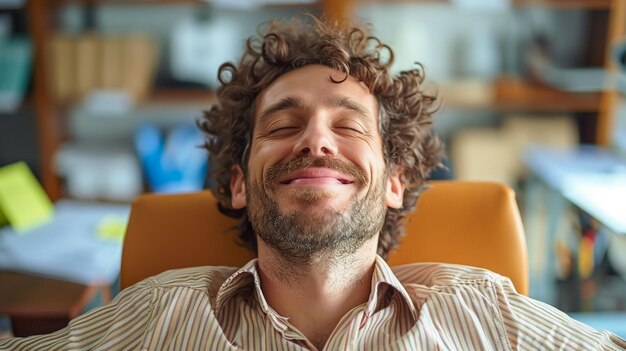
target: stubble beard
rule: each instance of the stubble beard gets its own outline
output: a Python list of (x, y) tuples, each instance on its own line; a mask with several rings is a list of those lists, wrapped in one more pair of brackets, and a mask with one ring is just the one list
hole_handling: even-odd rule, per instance
[[(252, 181), (247, 181), (248, 213), (252, 226), (258, 237), (286, 261), (293, 265), (302, 266), (311, 263), (313, 259), (322, 257), (333, 258), (344, 257), (354, 253), (368, 241), (377, 235), (383, 226), (386, 209), (384, 202), (384, 175), (374, 181), (372, 191), (367, 193), (363, 198), (357, 196), (367, 185), (367, 177), (356, 165), (330, 158), (319, 158), (315, 159), (298, 159), (272, 167), (263, 180), (263, 185)], [(351, 200), (347, 209), (341, 211), (331, 208), (324, 210), (306, 211), (306, 206), (288, 213), (282, 211), (276, 199), (269, 196), (267, 192), (274, 193), (278, 185), (277, 178), (296, 169), (307, 167), (324, 167), (338, 170), (353, 176), (357, 195)], [(332, 192), (311, 188), (299, 188), (289, 191), (288, 195), (310, 206), (321, 204), (333, 196)]]

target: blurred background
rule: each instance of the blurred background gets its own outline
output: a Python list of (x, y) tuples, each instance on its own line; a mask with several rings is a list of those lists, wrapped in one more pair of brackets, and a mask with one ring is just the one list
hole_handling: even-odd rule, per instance
[(394, 71), (414, 68), (417, 61), (424, 66), (430, 91), (437, 92), (443, 101), (434, 126), (447, 145), (447, 169), (433, 174), (432, 179), (494, 180), (509, 183), (516, 191), (527, 235), (531, 278), (530, 296), (551, 304), (582, 321), (626, 337), (626, 1), (614, 0), (163, 0), (0, 0), (0, 336), (27, 335), (61, 328), (68, 319), (109, 300), (115, 294), (121, 244), (131, 202), (138, 194), (198, 191), (206, 187), (205, 173), (210, 166), (194, 121), (215, 102), (218, 65), (239, 57), (246, 39), (262, 23), (273, 18), (287, 18), (306, 12), (343, 20), (355, 19), (372, 24), (376, 35), (395, 49)]

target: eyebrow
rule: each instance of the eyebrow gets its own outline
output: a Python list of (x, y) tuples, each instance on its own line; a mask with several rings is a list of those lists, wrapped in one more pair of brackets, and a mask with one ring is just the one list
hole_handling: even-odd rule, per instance
[(344, 96), (335, 96), (327, 102), (326, 106), (333, 108), (343, 108), (354, 111), (360, 114), (364, 117), (368, 117), (369, 115), (367, 109), (360, 104), (357, 103)]
[[(290, 109), (303, 110), (307, 108), (304, 102), (298, 97), (289, 96), (282, 99), (264, 109), (259, 115), (258, 121), (262, 122), (274, 113)], [(342, 108), (354, 111), (365, 117), (370, 116), (366, 108), (344, 96), (335, 96), (325, 102), (324, 106), (331, 108)]]
[(273, 104), (264, 109), (259, 115), (258, 121), (262, 122), (266, 119), (271, 115), (277, 112), (290, 109), (294, 109), (301, 110), (305, 109), (305, 106), (302, 100), (296, 97), (286, 97)]

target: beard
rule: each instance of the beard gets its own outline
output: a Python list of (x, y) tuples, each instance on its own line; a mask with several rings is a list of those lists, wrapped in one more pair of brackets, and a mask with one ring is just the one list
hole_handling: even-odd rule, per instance
[[(295, 265), (304, 265), (314, 257), (324, 255), (338, 257), (349, 255), (357, 251), (366, 242), (377, 235), (381, 230), (384, 222), (386, 207), (384, 203), (384, 183), (385, 175), (373, 181), (372, 191), (360, 198), (356, 196), (351, 200), (348, 208), (340, 211), (332, 208), (322, 211), (295, 210), (288, 213), (282, 211), (276, 199), (270, 197), (267, 193), (274, 193), (279, 185), (278, 179), (298, 169), (314, 167), (321, 167), (336, 170), (351, 176), (358, 195), (367, 186), (367, 176), (359, 167), (351, 163), (329, 157), (315, 158), (299, 158), (273, 166), (266, 172), (262, 184), (247, 180), (247, 209), (249, 218), (253, 228), (258, 237), (287, 261)], [(333, 196), (332, 192), (311, 188), (302, 188), (287, 193), (312, 206)]]

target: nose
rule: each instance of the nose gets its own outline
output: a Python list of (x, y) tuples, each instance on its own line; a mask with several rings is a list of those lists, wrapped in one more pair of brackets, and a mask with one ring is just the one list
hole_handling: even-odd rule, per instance
[(312, 157), (333, 156), (337, 156), (337, 148), (332, 131), (330, 128), (322, 123), (318, 123), (311, 121), (295, 144), (293, 152), (298, 157), (308, 156)]

